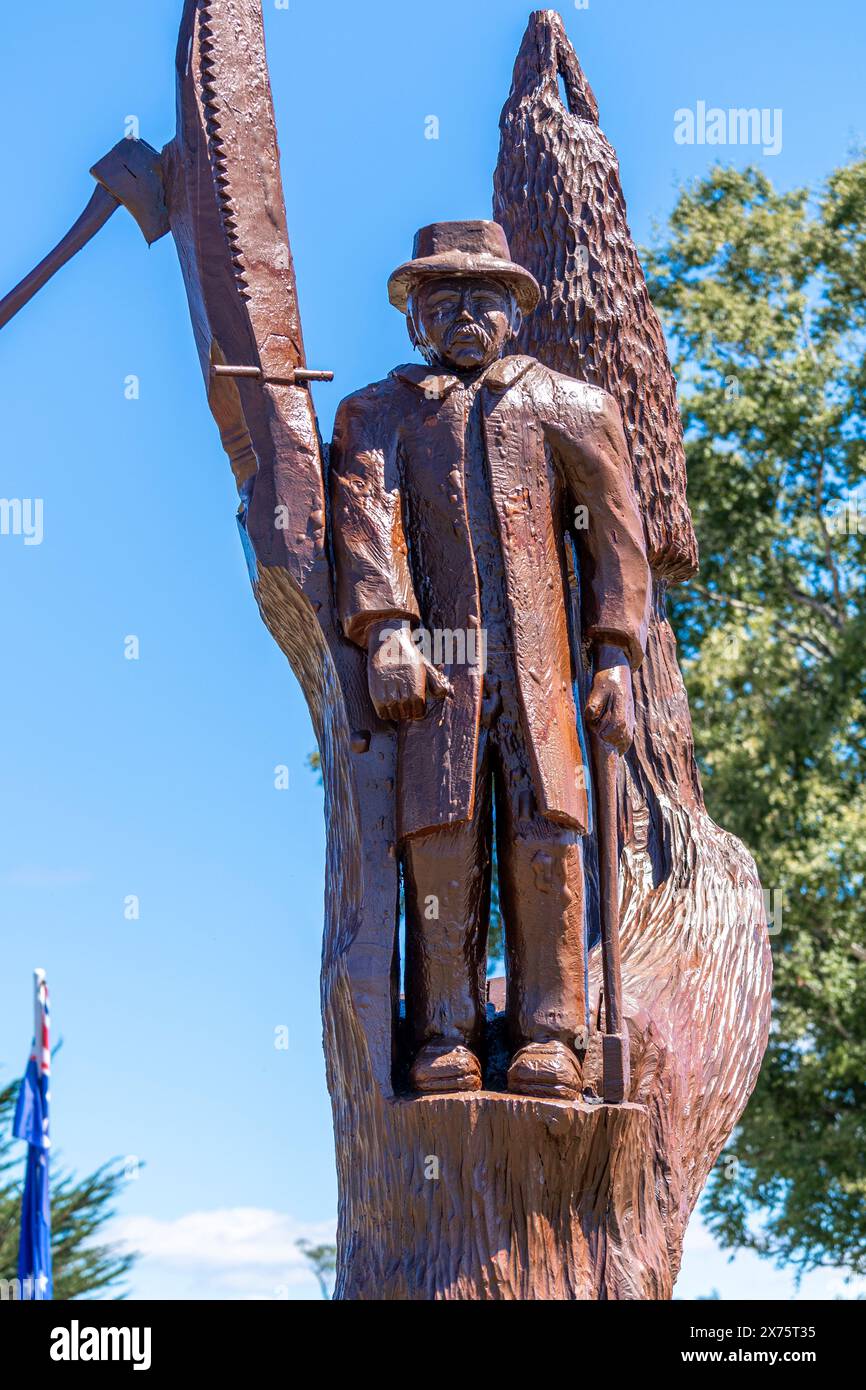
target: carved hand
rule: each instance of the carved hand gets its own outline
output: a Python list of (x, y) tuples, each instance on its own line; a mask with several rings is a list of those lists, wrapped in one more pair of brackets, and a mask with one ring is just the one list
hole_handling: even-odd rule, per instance
[(598, 665), (585, 711), (587, 722), (598, 735), (621, 754), (627, 752), (633, 740), (635, 719), (631, 672), (627, 657), (620, 649), (612, 646), (602, 646), (598, 653)]
[(426, 704), (427, 668), (421, 652), (412, 640), (410, 628), (391, 619), (372, 625), (368, 638), (368, 683), (371, 699), (379, 717), (384, 720), (416, 719), (424, 716)]

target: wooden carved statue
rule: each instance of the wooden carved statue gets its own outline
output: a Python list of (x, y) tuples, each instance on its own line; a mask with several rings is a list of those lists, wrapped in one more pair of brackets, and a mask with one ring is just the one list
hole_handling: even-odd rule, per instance
[[(308, 382), (330, 375), (306, 366), (258, 0), (185, 0), (177, 54), (178, 132), (162, 153), (129, 139), (93, 168), (98, 186), (84, 215), (47, 259), (0, 304), (2, 326), (123, 202), (151, 242), (170, 230), (178, 248), (207, 395), (239, 488), (239, 527), (260, 612), (305, 690), (322, 756), (328, 840), (321, 1006), (340, 1184), (338, 1297), (348, 1299), (670, 1298), (689, 1215), (753, 1088), (769, 1030), (770, 963), (763, 899), (751, 856), (707, 817), (694, 760), (688, 707), (665, 610), (665, 588), (697, 570), (674, 379), (627, 224), (615, 155), (599, 129), (596, 103), (554, 11), (532, 15), (503, 113), (492, 219), (425, 226), (387, 288), (422, 358), (342, 401), (330, 452), (320, 442)], [(506, 940), (506, 981), (485, 995), (486, 939), (494, 835)], [(400, 883), (405, 893), (405, 960), (400, 960)]]
[[(506, 1084), (516, 1094), (575, 1099), (582, 1089), (576, 1049), (587, 1047), (586, 926), (582, 840), (591, 819), (573, 690), (576, 652), (584, 641), (597, 666), (586, 714), (600, 737), (623, 753), (631, 743), (634, 721), (630, 671), (644, 659), (651, 579), (619, 407), (605, 392), (550, 371), (528, 355), (502, 355), (541, 295), (534, 277), (511, 260), (503, 229), (494, 222), (437, 223), (418, 232), (414, 255), (388, 282), (391, 302), (408, 315), (409, 334), (430, 365), (407, 365), (342, 402), (331, 453), (332, 528), (338, 613), (344, 634), (367, 652), (368, 688), (378, 717), (397, 724), (396, 837), (403, 873), (406, 909), (405, 1016), (412, 1049), (411, 1088), (420, 1094), (481, 1090), (493, 804), (507, 957), (506, 1020), (512, 1052)], [(587, 522), (579, 533), (580, 629), (569, 633), (566, 543), (575, 515)], [(437, 669), (424, 647), (446, 661)]]

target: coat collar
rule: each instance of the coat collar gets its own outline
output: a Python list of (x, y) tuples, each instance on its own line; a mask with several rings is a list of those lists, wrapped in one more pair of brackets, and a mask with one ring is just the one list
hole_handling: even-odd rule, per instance
[[(425, 365), (410, 363), (394, 369), (390, 375), (413, 387), (432, 399), (443, 399), (459, 388), (464, 388), (469, 384), (466, 379), (450, 373), (437, 373)], [(483, 385), (501, 393), (517, 382), (535, 364), (535, 359), (521, 355), (510, 355), (494, 361), (482, 376)]]

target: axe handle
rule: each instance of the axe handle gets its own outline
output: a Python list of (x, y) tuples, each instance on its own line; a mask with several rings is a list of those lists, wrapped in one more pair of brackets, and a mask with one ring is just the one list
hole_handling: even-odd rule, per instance
[[(625, 1036), (622, 1009), (621, 963), (619, 932), (618, 843), (617, 784), (618, 754), (593, 731), (591, 737), (591, 751), (594, 779), (594, 810), (596, 821), (599, 873), (599, 887), (605, 1022), (605, 1034), (623, 1040), (622, 1079), (616, 1088), (628, 1094), (627, 1040)], [(607, 1083), (605, 1087), (611, 1099), (616, 1098)]]
[(0, 301), (0, 329), (38, 292), (52, 276), (88, 242), (121, 204), (103, 186), (98, 184), (82, 214), (59, 243), (21, 282)]

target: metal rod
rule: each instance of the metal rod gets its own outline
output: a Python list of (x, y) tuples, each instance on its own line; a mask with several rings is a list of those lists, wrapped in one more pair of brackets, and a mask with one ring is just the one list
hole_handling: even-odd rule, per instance
[(296, 381), (333, 381), (334, 377), (334, 371), (302, 368), (296, 368), (294, 374)]
[(262, 372), (260, 367), (250, 366), (234, 366), (214, 364), (211, 369), (213, 376), (238, 377), (244, 377), (258, 379), (262, 378)]
[(214, 364), (211, 370), (215, 377), (235, 377), (259, 380), (264, 384), (285, 385), (296, 385), (308, 381), (331, 381), (335, 378), (333, 371), (317, 370), (300, 367), (293, 369), (291, 375), (283, 377), (264, 376), (260, 367), (222, 364)]

